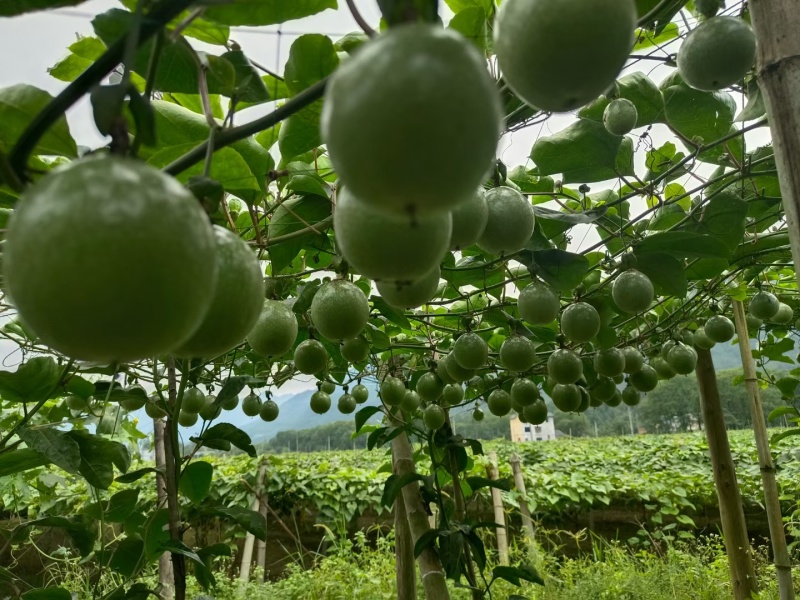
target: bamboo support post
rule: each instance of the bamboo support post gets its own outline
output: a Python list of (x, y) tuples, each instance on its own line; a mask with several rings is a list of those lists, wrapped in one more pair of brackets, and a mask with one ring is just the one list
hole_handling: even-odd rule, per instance
[[(507, 531), (501, 491), (495, 488), (491, 488), (494, 511), (495, 522), (497, 526), (496, 531), (496, 535), (499, 559), (500, 565), (508, 565), (509, 561)], [(486, 468), (489, 479), (494, 480), (498, 480), (497, 456), (495, 452), (489, 453), (490, 463)]]

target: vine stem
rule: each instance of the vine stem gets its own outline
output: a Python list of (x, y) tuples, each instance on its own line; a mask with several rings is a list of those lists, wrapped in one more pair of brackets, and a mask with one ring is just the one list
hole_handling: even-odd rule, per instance
[[(27, 160), (40, 139), (57, 120), (95, 85), (102, 81), (123, 59), (128, 36), (123, 35), (98, 59), (71, 83), (42, 110), (38, 113), (19, 138), (9, 156), (9, 164), (20, 180), (25, 181)], [(138, 46), (142, 45), (159, 32), (168, 23), (193, 4), (194, 0), (161, 0), (154, 9), (144, 16), (138, 39)]]
[(347, 5), (354, 19), (359, 26), (363, 30), (365, 34), (371, 38), (376, 36), (376, 32), (366, 21), (355, 4), (355, 0), (346, 0)]
[(26, 424), (44, 405), (50, 397), (58, 388), (62, 383), (67, 374), (74, 364), (74, 360), (70, 359), (65, 366), (55, 384), (42, 400), (41, 400), (19, 421), (11, 429), (0, 441), (0, 448), (4, 448), (7, 443), (16, 433), (18, 429)]

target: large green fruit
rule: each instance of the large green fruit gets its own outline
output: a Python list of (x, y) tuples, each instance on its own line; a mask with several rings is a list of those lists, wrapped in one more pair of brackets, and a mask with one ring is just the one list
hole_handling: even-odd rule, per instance
[(65, 400), (67, 407), (71, 410), (77, 410), (84, 411), (88, 409), (88, 404), (85, 399), (78, 396), (72, 395), (68, 395)]
[(434, 402), (441, 397), (444, 389), (444, 384), (435, 372), (429, 372), (422, 375), (419, 379), (416, 386), (416, 390), (423, 400), (427, 402)]
[(622, 352), (625, 359), (625, 364), (624, 373), (632, 374), (640, 370), (644, 364), (644, 358), (640, 352), (635, 348), (628, 346), (621, 349)]
[(314, 296), (310, 310), (311, 317), (314, 325), (321, 335), (331, 340), (345, 340), (357, 337), (366, 325), (369, 317), (369, 304), (366, 297), (359, 287), (344, 279), (337, 279), (323, 284)]
[(408, 215), (412, 212), (438, 212), (456, 207), (477, 189), (493, 165), (502, 121), (501, 102), (496, 84), (488, 74), (484, 58), (468, 40), (453, 31), (426, 24), (413, 24), (393, 28), (361, 47), (357, 53), (338, 68), (328, 84), (321, 122), (322, 134), (335, 169), (345, 183), (363, 200), (379, 207)]
[(258, 414), (261, 419), (266, 422), (271, 422), (277, 419), (279, 415), (279, 407), (275, 402), (271, 400), (266, 400), (260, 407)]
[(608, 377), (613, 377), (623, 373), (625, 366), (625, 357), (619, 349), (615, 348), (609, 348), (607, 349), (598, 351), (595, 355), (593, 362), (595, 371), (599, 374)]
[(533, 403), (524, 407), (523, 416), (526, 421), (534, 425), (539, 425), (545, 422), (548, 417), (548, 410), (544, 401), (540, 399)]
[(685, 375), (694, 372), (697, 360), (697, 355), (694, 349), (688, 345), (678, 344), (669, 351), (666, 361), (669, 365), (676, 373)]
[(578, 388), (581, 394), (581, 401), (579, 406), (576, 412), (582, 413), (587, 411), (591, 404), (591, 397), (589, 393), (584, 386), (578, 385)]
[(205, 403), (202, 409), (200, 410), (199, 415), (204, 421), (211, 421), (219, 417), (223, 407), (214, 404), (216, 398), (212, 395), (207, 395), (205, 398)]
[(703, 349), (709, 350), (715, 346), (715, 342), (708, 337), (702, 328), (696, 331), (693, 336), (693, 344), (697, 347)]
[(661, 357), (657, 357), (651, 360), (651, 365), (657, 372), (659, 379), (666, 380), (670, 379), (676, 376), (676, 371), (672, 367), (667, 360)]
[(630, 375), (629, 381), (637, 390), (644, 392), (649, 392), (656, 388), (658, 381), (658, 374), (654, 368), (649, 365), (644, 365), (637, 371)]
[(96, 361), (131, 361), (170, 352), (186, 341), (199, 328), (214, 296), (216, 268), (214, 235), (207, 217), (194, 196), (173, 179), (143, 162), (117, 157), (83, 159), (55, 170), (25, 191), (7, 229), (3, 260), (4, 285), (21, 318), (45, 344), (73, 358)]
[(714, 91), (731, 86), (741, 80), (753, 64), (756, 50), (756, 40), (751, 28), (745, 21), (737, 17), (719, 16), (705, 20), (692, 30), (683, 42), (677, 57), (678, 71), (686, 84), (699, 90)]
[(735, 336), (735, 327), (731, 320), (724, 316), (720, 315), (714, 315), (707, 320), (704, 326), (704, 331), (707, 337), (716, 343), (722, 343), (730, 341)]
[(612, 396), (605, 401), (606, 405), (613, 407), (619, 406), (622, 402), (622, 397), (621, 392), (617, 389)]
[(245, 415), (249, 417), (253, 417), (258, 416), (263, 405), (258, 395), (251, 392), (244, 399), (242, 403), (242, 410)]
[(721, 0), (695, 0), (695, 8), (697, 12), (707, 18), (715, 16), (721, 7)]
[(354, 337), (343, 342), (340, 347), (340, 351), (343, 357), (349, 362), (356, 363), (364, 361), (369, 355), (370, 346), (366, 339), (362, 337)]
[(780, 303), (777, 297), (772, 293), (764, 291), (760, 291), (754, 295), (750, 301), (749, 308), (749, 312), (755, 317), (762, 320), (768, 320), (775, 316), (779, 309)]
[(336, 385), (330, 381), (321, 381), (319, 384), (319, 389), (324, 392), (329, 394), (329, 395), (334, 393), (336, 389)]
[(442, 403), (447, 406), (452, 406), (460, 403), (464, 398), (464, 388), (460, 385), (455, 383), (445, 385), (442, 395)]
[(475, 370), (463, 368), (454, 358), (452, 352), (443, 359), (445, 363), (447, 371), (451, 379), (457, 382), (464, 382), (472, 378), (475, 374)]
[(489, 395), (487, 399), (487, 405), (491, 413), (496, 416), (505, 416), (511, 411), (512, 405), (512, 400), (510, 395), (505, 391), (501, 389), (494, 389)]
[(451, 354), (451, 359), (456, 361), (462, 368), (475, 370), (480, 368), (485, 365), (488, 359), (489, 348), (486, 342), (476, 333), (469, 332), (460, 336), (455, 342)]
[(447, 369), (447, 365), (446, 356), (441, 358), (438, 362), (436, 366), (436, 374), (442, 381), (445, 385), (457, 383), (457, 382), (449, 373)]
[(445, 412), (441, 407), (435, 404), (430, 404), (423, 412), (423, 421), (427, 429), (435, 431), (441, 428), (445, 422)]
[(519, 378), (514, 381), (511, 388), (511, 396), (514, 401), (523, 406), (530, 405), (540, 398), (539, 389), (535, 383), (529, 379), (525, 378)]
[(282, 302), (274, 300), (265, 300), (260, 315), (255, 325), (247, 336), (247, 340), (253, 350), (262, 356), (271, 357), (278, 357), (283, 355), (291, 349), (298, 335), (298, 327), (297, 320), (293, 312)]
[(239, 395), (234, 395), (229, 397), (221, 403), (222, 409), (228, 411), (233, 410), (238, 407), (239, 403)]
[(331, 403), (331, 398), (326, 392), (318, 391), (313, 393), (310, 399), (310, 407), (313, 412), (317, 414), (324, 414), (330, 409)]
[(362, 384), (358, 384), (351, 389), (351, 394), (355, 399), (358, 404), (362, 404), (369, 399), (369, 391), (367, 387)]
[(357, 401), (350, 393), (346, 393), (339, 397), (337, 404), (337, 407), (340, 413), (345, 414), (350, 414), (354, 412), (357, 407)]
[(486, 225), (477, 242), (479, 247), (488, 253), (496, 255), (516, 252), (524, 248), (533, 233), (535, 222), (534, 214), (531, 205), (520, 192), (508, 187), (498, 187), (490, 190), (485, 194), (488, 207), (488, 217)]
[(488, 219), (488, 207), (483, 189), (479, 189), (460, 204), (452, 212), (452, 230), (450, 244), (451, 250), (460, 250), (468, 247), (476, 243), (486, 227)]
[(596, 309), (591, 305), (585, 302), (577, 302), (570, 305), (563, 311), (561, 319), (561, 328), (564, 335), (569, 339), (575, 342), (580, 343), (587, 342), (593, 339), (598, 333), (600, 329), (601, 323), (600, 317)]
[(408, 413), (413, 413), (419, 408), (422, 399), (418, 393), (412, 390), (407, 390), (400, 404), (402, 410)]
[(758, 330), (763, 324), (762, 320), (748, 313), (746, 316), (746, 321), (748, 329), (754, 330)]
[(175, 355), (185, 357), (214, 357), (224, 354), (242, 342), (256, 323), (264, 302), (264, 281), (261, 268), (256, 255), (237, 234), (218, 226), (213, 226), (216, 242), (216, 284), (211, 303), (200, 326), (187, 341), (174, 351)]
[(506, 369), (513, 372), (524, 372), (531, 368), (536, 360), (535, 347), (531, 341), (525, 337), (518, 335), (513, 335), (505, 340), (500, 347), (499, 356), (502, 366)]
[(635, 406), (639, 404), (641, 399), (640, 391), (636, 387), (629, 385), (622, 391), (621, 396), (622, 402), (629, 406)]
[(582, 395), (578, 386), (574, 384), (557, 384), (552, 388), (551, 397), (556, 408), (563, 412), (571, 412), (575, 411), (580, 407), (582, 399)]
[[(134, 412), (144, 407), (147, 401), (147, 396), (145, 391), (141, 386), (135, 385), (137, 386), (132, 386), (125, 391), (129, 394), (125, 398), (121, 399), (119, 403), (124, 410), (128, 412)], [(132, 393), (134, 392), (140, 392), (138, 393)]]
[(178, 417), (178, 423), (183, 427), (190, 427), (194, 426), (197, 422), (199, 417), (197, 413), (189, 412), (181, 410)]
[(163, 419), (167, 417), (167, 413), (160, 405), (160, 401), (159, 396), (155, 395), (149, 397), (147, 402), (145, 405), (145, 411), (148, 416), (153, 419)]
[(606, 106), (603, 116), (603, 123), (607, 131), (612, 134), (618, 136), (622, 136), (630, 132), (636, 125), (638, 117), (638, 113), (634, 104), (628, 99), (621, 98), (613, 100)]
[(476, 407), (473, 411), (472, 414), (473, 420), (477, 422), (483, 421), (485, 416), (483, 411), (479, 408)]
[(546, 285), (539, 282), (533, 282), (524, 288), (519, 296), (517, 306), (521, 317), (526, 321), (535, 325), (547, 324), (556, 319), (560, 311), (560, 302), (559, 295)]
[(779, 308), (775, 315), (770, 319), (772, 323), (783, 325), (791, 323), (794, 317), (793, 309), (788, 305), (784, 303), (780, 303)]
[(387, 376), (381, 384), (380, 390), (381, 398), (387, 405), (394, 406), (400, 405), (407, 391), (404, 382), (399, 378), (392, 376)]
[(379, 295), (391, 306), (401, 309), (409, 309), (421, 306), (433, 298), (438, 290), (441, 273), (440, 268), (437, 264), (427, 275), (411, 283), (402, 283), (391, 281), (380, 281), (376, 284)]
[(372, 279), (386, 281), (414, 282), (427, 275), (437, 266), (448, 251), (452, 227), (452, 218), (448, 212), (417, 216), (412, 221), (408, 216), (388, 213), (355, 197), (347, 187), (338, 194), (334, 223), (337, 246), (348, 263), (361, 274)]
[(544, 111), (563, 112), (575, 109), (593, 100), (608, 89), (622, 69), (632, 48), (637, 16), (636, 7), (633, 0), (504, 0), (494, 23), (494, 46), (500, 68), (504, 78), (514, 92), (530, 105)]
[(612, 296), (614, 301), (618, 308), (624, 312), (632, 314), (637, 314), (649, 308), (653, 301), (655, 293), (653, 285), (649, 278), (638, 270), (633, 269), (629, 269), (618, 276), (614, 281), (612, 288)]
[(604, 377), (599, 377), (596, 383), (590, 390), (590, 396), (602, 402), (607, 400), (613, 396), (617, 389), (615, 382), (612, 379)]
[(547, 373), (557, 384), (568, 384), (575, 383), (583, 375), (583, 365), (581, 360), (573, 351), (566, 349), (558, 349), (553, 352), (548, 359), (547, 364)]
[(183, 401), (182, 399), (181, 409), (191, 413), (198, 413), (206, 404), (205, 394), (197, 387), (192, 387), (184, 392)]
[(670, 350), (676, 346), (677, 342), (673, 339), (669, 339), (661, 346), (660, 353), (661, 357), (666, 360), (668, 356)]
[(329, 356), (324, 346), (320, 341), (313, 339), (307, 339), (300, 343), (295, 350), (293, 358), (296, 369), (302, 373), (311, 375), (319, 373), (325, 369), (327, 365)]

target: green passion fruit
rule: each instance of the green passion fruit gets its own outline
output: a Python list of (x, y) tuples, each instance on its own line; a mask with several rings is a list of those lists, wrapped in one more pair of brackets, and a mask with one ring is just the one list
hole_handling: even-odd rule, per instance
[(756, 40), (753, 31), (742, 18), (726, 16), (718, 16), (706, 20), (690, 31), (680, 48), (677, 58), (678, 71), (686, 84), (694, 88), (705, 91), (716, 91), (730, 86), (741, 80), (753, 64), (756, 52)]
[(639, 404), (641, 399), (641, 395), (639, 390), (635, 386), (629, 385), (623, 390), (621, 394), (621, 398), (623, 403), (629, 406), (635, 406)]
[(185, 391), (181, 405), (181, 410), (193, 413), (199, 413), (204, 407), (206, 403), (205, 395), (198, 387), (192, 387)]
[(440, 266), (436, 265), (430, 273), (411, 283), (403, 283), (383, 281), (377, 281), (376, 286), (378, 291), (382, 298), (391, 306), (401, 309), (410, 309), (424, 305), (434, 297), (438, 291), (441, 274)]
[(657, 357), (651, 360), (651, 365), (657, 372), (659, 379), (666, 380), (670, 379), (676, 376), (676, 372), (667, 360), (661, 357)]
[(613, 377), (623, 373), (625, 366), (625, 358), (622, 352), (617, 348), (609, 348), (596, 352), (593, 362), (595, 371), (599, 374), (608, 377)]
[(654, 368), (649, 365), (644, 365), (637, 371), (630, 375), (629, 381), (637, 390), (644, 392), (649, 392), (656, 388), (658, 381), (658, 374)]
[(411, 219), (407, 216), (388, 213), (356, 198), (346, 186), (338, 195), (334, 219), (334, 228), (337, 246), (348, 263), (365, 277), (382, 281), (414, 282), (427, 275), (438, 265), (449, 249), (452, 226), (452, 216), (447, 212), (423, 215)]
[(583, 364), (580, 358), (573, 352), (567, 349), (558, 349), (553, 352), (548, 359), (547, 364), (547, 373), (557, 384), (571, 384), (576, 382), (583, 375)]
[(447, 371), (451, 379), (457, 382), (464, 382), (472, 378), (475, 374), (475, 370), (463, 368), (454, 358), (452, 352), (444, 358)]
[(560, 302), (559, 295), (546, 285), (539, 282), (533, 282), (524, 288), (520, 294), (518, 299), (517, 306), (521, 317), (529, 323), (536, 325), (541, 325), (550, 323), (556, 319), (560, 311)]
[(523, 406), (530, 405), (540, 398), (539, 389), (535, 383), (529, 379), (525, 378), (517, 378), (511, 386), (511, 396), (514, 401)]
[(460, 250), (475, 244), (485, 229), (488, 219), (488, 207), (483, 189), (479, 189), (471, 195), (452, 211), (452, 230), (450, 242), (450, 250)]
[(751, 298), (749, 305), (749, 313), (760, 320), (768, 320), (773, 318), (778, 311), (780, 302), (774, 294), (764, 291), (760, 291)]
[(522, 415), (527, 422), (535, 425), (539, 425), (545, 422), (548, 417), (548, 410), (544, 401), (540, 399), (533, 403), (524, 407)]
[(709, 339), (716, 343), (722, 343), (730, 341), (735, 336), (735, 327), (731, 320), (724, 316), (720, 315), (714, 315), (707, 320), (704, 326), (704, 332)]
[(602, 402), (607, 400), (612, 397), (617, 390), (616, 384), (612, 379), (605, 377), (599, 377), (595, 385), (591, 387), (589, 391), (591, 397)]
[(251, 392), (242, 400), (242, 410), (245, 415), (249, 417), (254, 417), (259, 415), (262, 405), (261, 400), (258, 395)]
[(260, 407), (258, 414), (261, 419), (266, 422), (271, 422), (277, 419), (279, 415), (279, 406), (275, 402), (271, 400), (266, 400)]
[(319, 389), (324, 392), (329, 394), (329, 395), (334, 393), (336, 389), (336, 385), (330, 381), (323, 381), (319, 383)]
[(593, 100), (608, 89), (622, 69), (633, 45), (637, 16), (635, 2), (629, 0), (504, 0), (498, 12), (494, 26), (494, 47), (503, 77), (514, 92), (530, 105), (543, 111), (564, 112), (575, 109)]
[(452, 406), (460, 403), (464, 398), (464, 390), (462, 386), (458, 384), (446, 384), (441, 395), (443, 405)]
[(414, 413), (418, 409), (420, 405), (422, 400), (419, 394), (412, 390), (407, 390), (400, 404), (402, 410), (408, 413)]
[(427, 402), (434, 402), (439, 399), (442, 395), (445, 385), (435, 372), (427, 372), (421, 376), (417, 382), (416, 390), (423, 400)]
[(255, 324), (261, 312), (264, 300), (265, 285), (260, 265), (256, 255), (237, 234), (218, 226), (213, 226), (216, 243), (216, 284), (211, 304), (199, 328), (173, 353), (178, 357), (214, 357), (224, 354), (242, 342)]
[(328, 353), (324, 346), (320, 341), (313, 339), (307, 339), (300, 343), (295, 350), (293, 359), (297, 370), (304, 374), (314, 375), (322, 371), (326, 368), (328, 361)]
[(577, 302), (570, 305), (563, 311), (561, 319), (561, 326), (563, 334), (570, 340), (577, 343), (587, 342), (593, 339), (598, 333), (600, 329), (601, 323), (600, 317), (596, 309), (591, 305), (585, 302)]
[(619, 309), (625, 313), (636, 314), (648, 309), (652, 303), (655, 295), (653, 284), (648, 277), (639, 271), (634, 269), (630, 269), (620, 274), (614, 281), (612, 288), (612, 298)]
[(628, 99), (621, 98), (612, 100), (606, 107), (603, 116), (603, 123), (607, 131), (612, 134), (617, 136), (621, 136), (625, 135), (635, 128), (638, 117), (638, 113), (634, 104)]
[(486, 194), (486, 200), (488, 207), (488, 219), (483, 232), (477, 242), (478, 246), (489, 254), (497, 255), (519, 251), (527, 244), (533, 232), (535, 224), (535, 218), (531, 205), (520, 192), (508, 187), (500, 187), (489, 190)]
[(310, 399), (310, 407), (313, 412), (317, 414), (324, 414), (330, 409), (331, 403), (331, 398), (327, 393), (317, 390), (319, 391), (313, 393)]
[(501, 389), (494, 389), (489, 395), (487, 399), (487, 405), (491, 413), (496, 416), (505, 416), (511, 411), (512, 405), (512, 400), (510, 395), (505, 391)]
[(247, 340), (253, 350), (260, 355), (268, 357), (279, 357), (290, 351), (298, 335), (298, 324), (295, 316), (291, 309), (282, 302), (274, 300), (265, 300), (255, 325), (247, 336)]
[(370, 346), (366, 339), (359, 336), (344, 341), (340, 347), (340, 351), (343, 357), (350, 363), (358, 363), (366, 360), (369, 355)]
[(187, 341), (200, 326), (213, 300), (216, 278), (216, 243), (208, 218), (193, 195), (172, 178), (143, 162), (114, 156), (79, 160), (54, 170), (24, 192), (9, 223), (3, 255), (4, 287), (19, 312), (19, 316), (45, 344), (73, 358), (94, 361), (131, 361), (171, 352)]
[(575, 412), (580, 406), (583, 398), (580, 390), (578, 386), (574, 384), (557, 384), (552, 388), (551, 397), (556, 408), (563, 412)]
[(428, 405), (423, 412), (423, 421), (427, 429), (434, 431), (439, 429), (445, 424), (445, 412), (441, 407), (435, 404)]
[(451, 359), (456, 361), (462, 368), (474, 370), (478, 369), (485, 365), (488, 359), (489, 348), (486, 342), (476, 333), (469, 332), (458, 337), (454, 344), (451, 354)]
[(310, 310), (311, 317), (314, 325), (322, 336), (331, 340), (345, 340), (357, 337), (365, 327), (369, 316), (369, 304), (366, 297), (359, 287), (344, 279), (336, 279), (322, 285), (314, 296)]
[(621, 349), (622, 352), (625, 359), (625, 364), (624, 373), (632, 374), (640, 370), (644, 364), (644, 358), (641, 353), (635, 347), (628, 346)]
[(669, 352), (666, 361), (669, 365), (676, 373), (685, 375), (694, 371), (697, 360), (697, 354), (694, 349), (689, 346), (681, 344), (676, 344)]
[(407, 390), (404, 382), (399, 378), (392, 376), (387, 376), (381, 384), (380, 390), (381, 398), (387, 405), (394, 406), (399, 406), (403, 399)]
[(369, 391), (367, 387), (362, 384), (358, 384), (351, 389), (351, 394), (355, 399), (358, 404), (362, 404), (369, 399)]
[(792, 322), (794, 317), (793, 309), (788, 305), (784, 303), (780, 303), (779, 308), (775, 315), (770, 319), (771, 322), (777, 324), (784, 325), (788, 324)]
[(197, 422), (199, 417), (198, 413), (190, 412), (183, 410), (181, 410), (178, 417), (178, 423), (183, 427), (190, 427), (194, 426)]
[(696, 331), (693, 336), (693, 344), (697, 347), (703, 349), (709, 350), (715, 346), (715, 342), (708, 337), (702, 328)]
[(473, 410), (472, 415), (472, 417), (474, 421), (478, 422), (483, 421), (485, 416), (483, 411), (479, 408), (477, 407)]
[(503, 367), (508, 370), (514, 372), (522, 372), (526, 371), (532, 367), (536, 359), (535, 348), (534, 344), (527, 338), (519, 335), (514, 335), (505, 339), (500, 348), (499, 353), (500, 361)]
[(353, 396), (348, 393), (346, 393), (339, 397), (337, 403), (337, 407), (340, 413), (345, 414), (350, 414), (354, 412), (357, 407), (357, 402)]
[(321, 121), (321, 131), (335, 169), (342, 179), (362, 200), (382, 209), (403, 213), (440, 212), (454, 208), (467, 199), (479, 187), (494, 163), (497, 141), (501, 133), (502, 117), (500, 94), (486, 68), (485, 59), (472, 43), (454, 31), (427, 24), (409, 24), (393, 28), (362, 46), (354, 56), (340, 65), (328, 85)]

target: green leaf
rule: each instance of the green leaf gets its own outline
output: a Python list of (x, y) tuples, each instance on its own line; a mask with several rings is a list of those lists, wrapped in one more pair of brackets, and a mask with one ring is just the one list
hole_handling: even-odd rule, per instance
[(477, 476), (466, 477), (465, 481), (474, 492), (482, 488), (493, 488), (505, 491), (511, 491), (513, 485), (510, 479), (499, 479), (495, 480)]
[(248, 532), (252, 534), (258, 539), (264, 541), (266, 540), (266, 520), (264, 516), (256, 511), (236, 506), (218, 507), (214, 511), (221, 516), (225, 517), (234, 521)]
[(138, 501), (139, 489), (127, 489), (112, 495), (108, 502), (108, 506), (105, 512), (105, 519), (110, 522), (123, 523), (128, 519), (135, 509)]
[(375, 308), (385, 317), (392, 322), (404, 329), (411, 329), (410, 323), (402, 311), (391, 306), (382, 298), (378, 296), (372, 296), (370, 300)]
[(359, 410), (355, 415), (355, 431), (356, 433), (360, 432), (363, 427), (370, 418), (376, 414), (381, 412), (381, 408), (378, 406), (368, 406)]
[(250, 436), (240, 429), (228, 423), (218, 423), (210, 428), (198, 439), (206, 445), (211, 442), (221, 443), (229, 450), (231, 445), (245, 452), (252, 457), (256, 457), (256, 452), (251, 442)]
[(791, 415), (792, 417), (796, 417), (800, 416), (800, 412), (796, 408), (792, 406), (782, 406), (774, 409), (770, 412), (767, 418), (768, 422), (769, 421), (775, 420), (787, 415)]
[(256, 105), (270, 100), (270, 96), (265, 83), (260, 76), (249, 60), (241, 50), (232, 50), (222, 55), (221, 58), (225, 59), (233, 66), (235, 74), (235, 81), (233, 89), (233, 94), (238, 101), (246, 102), (250, 105)]
[[(315, 226), (330, 217), (332, 208), (331, 202), (326, 198), (315, 195), (289, 199), (282, 203), (274, 213), (268, 228), (268, 238), (274, 238), (308, 229), (308, 225)], [(324, 233), (325, 228), (321, 226), (318, 234), (311, 230), (306, 233), (270, 246), (270, 257), (272, 261), (272, 272), (274, 276), (288, 267), (301, 250), (308, 246), (310, 241)]]
[(781, 441), (786, 438), (800, 435), (800, 428), (791, 428), (772, 435), (770, 441), (770, 445), (777, 445)]
[(234, 26), (259, 26), (279, 24), (313, 15), (328, 9), (338, 9), (337, 0), (233, 0), (222, 5), (212, 5), (207, 7), (205, 11), (205, 18), (224, 24)]
[(727, 92), (703, 92), (681, 83), (677, 85), (671, 85), (664, 90), (666, 123), (686, 138), (697, 143), (708, 144), (728, 134), (733, 123), (736, 106), (732, 97)]
[(19, 15), (30, 12), (58, 8), (76, 6), (81, 4), (87, 0), (4, 0), (0, 4), (0, 17), (7, 17)]
[(48, 73), (53, 77), (61, 81), (68, 82), (72, 82), (106, 51), (106, 47), (102, 41), (95, 37), (90, 36), (81, 38), (76, 42), (69, 46), (70, 54), (52, 67), (48, 69)]
[[(793, 377), (782, 377), (776, 382), (776, 386), (780, 391), (783, 397), (793, 399), (798, 395), (798, 391), (800, 391), (800, 380)], [(793, 410), (795, 408), (789, 407)]]
[(18, 431), (18, 435), (30, 449), (35, 451), (57, 466), (72, 474), (78, 473), (81, 462), (80, 446), (66, 433), (52, 428), (45, 427), (43, 428), (23, 428)]
[(712, 237), (723, 243), (728, 249), (730, 253), (734, 252), (744, 239), (746, 221), (748, 210), (748, 203), (736, 194), (724, 191), (711, 198), (703, 209), (699, 219), (692, 222), (688, 228), (692, 231)]
[(108, 489), (112, 483), (114, 478), (113, 465), (117, 467), (122, 473), (126, 472), (130, 465), (130, 454), (127, 448), (121, 443), (112, 441), (98, 435), (94, 435), (82, 430), (73, 430), (66, 434), (77, 443), (80, 449), (80, 464), (79, 471), (89, 484), (100, 489)]
[(495, 566), (492, 573), (494, 578), (498, 578), (506, 580), (515, 585), (520, 586), (522, 580), (541, 585), (544, 585), (544, 581), (533, 566), (525, 565), (519, 567), (505, 566)]
[(688, 285), (684, 263), (673, 256), (662, 252), (653, 252), (651, 253), (635, 253), (637, 261), (636, 268), (647, 276), (653, 283), (657, 294), (684, 298), (688, 290)]
[(214, 471), (213, 467), (210, 463), (203, 461), (197, 461), (189, 464), (183, 471), (180, 478), (179, 489), (189, 500), (198, 505), (209, 493)]
[(58, 383), (60, 372), (60, 368), (52, 357), (37, 357), (29, 360), (18, 367), (16, 371), (0, 371), (0, 397), (11, 402), (23, 402), (34, 403), (46, 399)]
[(657, 32), (650, 29), (644, 29), (640, 28), (636, 30), (635, 42), (633, 47), (633, 51), (638, 51), (662, 45), (671, 40), (677, 38), (680, 34), (677, 23), (668, 23), (661, 30)]
[(149, 561), (162, 553), (164, 545), (168, 542), (169, 538), (168, 524), (169, 522), (169, 514), (167, 508), (162, 508), (153, 513), (146, 524), (144, 530), (145, 553)]
[[(579, 182), (587, 183), (616, 178), (619, 170), (622, 175), (632, 174), (632, 166), (628, 155), (633, 153), (630, 138), (611, 135), (601, 123), (587, 119), (580, 119), (565, 129), (551, 136), (539, 138), (533, 146), (530, 157), (538, 168), (540, 175), (562, 174), (564, 183)], [(628, 141), (623, 148), (623, 140)], [(621, 164), (617, 159), (621, 155)]]
[[(480, 256), (470, 256), (461, 259), (455, 267), (447, 266), (442, 266), (442, 278), (458, 288), (467, 285), (473, 285), (476, 287), (483, 288), (492, 285), (499, 284), (504, 279), (504, 268), (502, 264), (487, 264), (487, 260)], [(451, 255), (448, 255), (444, 260), (452, 260)]]
[(758, 119), (766, 115), (766, 109), (764, 100), (757, 82), (753, 81), (747, 85), (747, 103), (739, 114), (735, 117), (735, 121), (741, 122)]
[(678, 258), (719, 258), (726, 259), (729, 253), (727, 247), (719, 240), (711, 236), (688, 232), (678, 231), (673, 231), (651, 235), (636, 244), (635, 249), (637, 256), (642, 254), (655, 252), (669, 254)]
[[(53, 98), (48, 92), (26, 84), (20, 84), (0, 89), (0, 120), (3, 124), (0, 134), (0, 152), (8, 154), (23, 132), (35, 117)], [(71, 135), (66, 118), (63, 114), (56, 121), (39, 140), (33, 152), (39, 155), (51, 155), (71, 157), (77, 157), (77, 146)]]
[(469, 6), (456, 13), (449, 23), (447, 27), (460, 33), (478, 47), (483, 54), (491, 47), (491, 36), (488, 29), (487, 16), (486, 10), (480, 6)]
[(283, 121), (278, 136), (278, 142), (283, 164), (288, 164), (291, 160), (316, 148), (321, 145), (320, 124), (322, 101), (317, 101), (299, 112), (292, 115), (287, 119)]
[(547, 283), (556, 289), (565, 291), (573, 289), (580, 284), (590, 268), (590, 264), (586, 256), (556, 249), (547, 250), (531, 251), (533, 263), (536, 267), (536, 274)]
[(418, 558), (421, 553), (426, 549), (430, 547), (434, 547), (436, 540), (440, 533), (440, 529), (428, 529), (416, 540), (414, 548), (414, 557)]
[[(637, 118), (636, 127), (641, 127), (663, 121), (664, 115), (664, 98), (662, 93), (654, 82), (642, 72), (634, 72), (619, 79), (616, 83), (617, 96), (631, 101), (637, 109)], [(577, 116), (597, 121), (602, 122), (604, 111), (613, 98), (602, 96), (579, 111)]]
[(142, 539), (130, 538), (126, 538), (119, 543), (114, 551), (108, 566), (114, 571), (126, 577), (130, 578), (137, 572), (141, 562), (144, 551), (144, 542)]
[(20, 595), (22, 600), (72, 600), (72, 594), (64, 588), (56, 587), (49, 587), (45, 588), (34, 589)]
[(146, 475), (150, 473), (160, 473), (159, 469), (152, 467), (146, 467), (118, 476), (115, 480), (116, 482), (125, 484), (130, 483), (137, 481)]
[(62, 529), (69, 537), (75, 547), (79, 552), (82, 557), (86, 557), (92, 552), (96, 538), (96, 530), (81, 518), (77, 516), (69, 518), (60, 516), (47, 516), (26, 523), (20, 526), (20, 532), (30, 527), (53, 527)]
[(162, 546), (162, 550), (187, 557), (196, 563), (204, 567), (205, 565), (197, 554), (185, 544), (178, 540), (168, 539)]
[(405, 486), (416, 481), (420, 481), (424, 480), (424, 476), (419, 473), (407, 473), (401, 476), (393, 474), (388, 477), (384, 485), (383, 493), (381, 499), (381, 505), (388, 508), (392, 507), (398, 495)]
[(339, 64), (339, 59), (331, 39), (321, 34), (306, 34), (296, 39), (290, 49), (289, 58), (285, 66), (284, 83), (292, 95), (296, 95), (317, 82), (331, 74)]
[(0, 454), (0, 478), (6, 477), (14, 474), (49, 464), (50, 462), (45, 455), (33, 449), (23, 448)]

